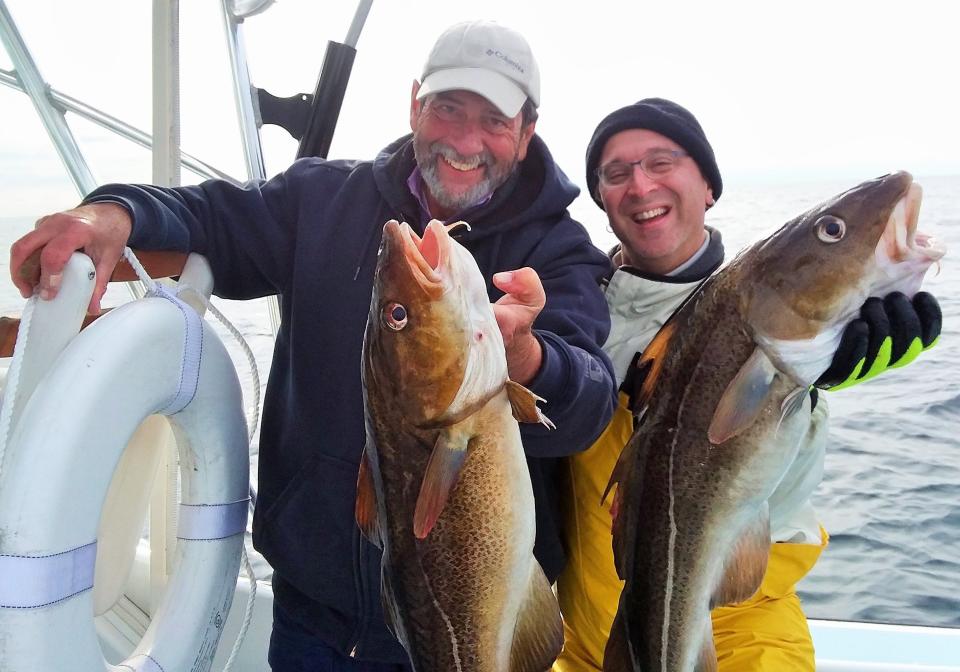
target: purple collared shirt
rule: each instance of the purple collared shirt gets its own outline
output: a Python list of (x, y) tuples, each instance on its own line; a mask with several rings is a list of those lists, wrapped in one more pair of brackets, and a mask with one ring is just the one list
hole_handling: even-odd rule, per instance
[[(424, 191), (425, 187), (421, 172), (416, 164), (413, 170), (408, 178), (406, 183), (410, 192), (415, 198), (420, 206), (421, 210), (426, 216), (426, 220), (435, 219), (430, 210), (429, 204)], [(492, 191), (484, 199), (467, 209), (476, 208), (485, 204), (492, 198)], [(442, 221), (444, 224), (460, 219), (458, 216), (454, 216)]]

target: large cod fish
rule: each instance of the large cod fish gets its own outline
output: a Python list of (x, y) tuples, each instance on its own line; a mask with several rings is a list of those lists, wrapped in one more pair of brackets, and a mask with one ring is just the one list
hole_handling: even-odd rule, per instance
[(640, 357), (641, 382), (633, 397), (642, 417), (610, 480), (618, 486), (614, 498), (613, 547), (618, 572), (625, 583), (605, 653), (604, 671), (680, 672), (717, 670), (709, 611), (714, 607), (742, 601), (754, 595), (764, 575), (770, 543), (767, 500), (794, 459), (810, 421), (810, 386), (828, 367), (845, 327), (868, 297), (899, 291), (915, 295), (927, 269), (945, 253), (932, 239), (916, 230), (922, 190), (902, 171), (866, 182), (804, 213), (747, 250), (701, 286), (668, 321)]
[(541, 672), (548, 670), (563, 644), (559, 605), (534, 554), (535, 514), (532, 488), (516, 419), (550, 424), (536, 406), (537, 396), (508, 379), (504, 344), (486, 292), (484, 280), (471, 254), (450, 237), (441, 222), (430, 222), (421, 240), (407, 224), (385, 224), (362, 355), (368, 442), (359, 472), (356, 517), (367, 538), (382, 548), (382, 596), (389, 626), (405, 647), (416, 672)]

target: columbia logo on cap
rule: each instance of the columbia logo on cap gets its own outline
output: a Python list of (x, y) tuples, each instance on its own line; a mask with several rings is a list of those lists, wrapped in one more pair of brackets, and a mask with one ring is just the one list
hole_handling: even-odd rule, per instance
[(516, 61), (498, 50), (493, 49), (489, 49), (485, 52), (489, 56), (494, 56), (514, 68), (521, 73), (525, 72), (524, 68)]

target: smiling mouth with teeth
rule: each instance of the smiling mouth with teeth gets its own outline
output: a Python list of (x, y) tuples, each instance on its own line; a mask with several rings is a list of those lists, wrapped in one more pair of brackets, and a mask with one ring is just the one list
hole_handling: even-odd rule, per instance
[(670, 210), (666, 207), (660, 207), (640, 212), (633, 215), (632, 218), (635, 222), (643, 222), (665, 214)]
[(443, 159), (448, 165), (457, 170), (464, 172), (476, 169), (482, 165), (478, 157), (474, 157), (473, 161), (465, 162), (461, 162), (444, 156)]

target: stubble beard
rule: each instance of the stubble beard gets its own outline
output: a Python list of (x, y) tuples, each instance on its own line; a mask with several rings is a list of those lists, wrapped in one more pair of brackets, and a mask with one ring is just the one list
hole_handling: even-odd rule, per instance
[[(414, 140), (414, 148), (415, 158), (424, 182), (433, 197), (441, 206), (455, 212), (461, 212), (485, 200), (500, 186), (504, 183), (517, 165), (517, 155), (508, 163), (498, 162), (487, 149), (477, 155), (467, 156), (461, 154), (451, 147), (439, 141), (426, 146)], [(453, 193), (444, 184), (439, 175), (438, 163), (442, 157), (460, 163), (469, 163), (477, 158), (485, 167), (485, 177), (475, 185), (462, 192)]]

